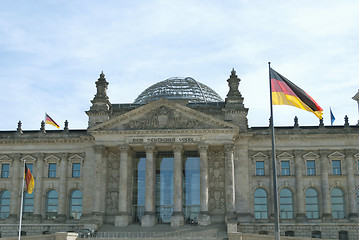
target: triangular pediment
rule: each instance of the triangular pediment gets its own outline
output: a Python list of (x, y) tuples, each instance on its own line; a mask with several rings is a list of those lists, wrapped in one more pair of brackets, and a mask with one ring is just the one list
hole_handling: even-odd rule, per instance
[(89, 129), (89, 131), (116, 131), (149, 130), (165, 130), (172, 129), (170, 130), (185, 129), (228, 129), (239, 130), (238, 126), (213, 117), (209, 115), (192, 109), (180, 104), (164, 99), (160, 99), (140, 107), (121, 115), (114, 117), (107, 121)]

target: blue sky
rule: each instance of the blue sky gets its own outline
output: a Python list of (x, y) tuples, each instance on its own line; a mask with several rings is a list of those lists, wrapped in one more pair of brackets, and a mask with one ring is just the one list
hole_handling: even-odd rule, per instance
[[(21, 119), (23, 130), (38, 130), (46, 112), (63, 128), (64, 121), (69, 120), (69, 129), (86, 129), (88, 119), (85, 111), (89, 109), (96, 90), (95, 82), (103, 70), (109, 83), (108, 95), (112, 103), (131, 103), (145, 89), (155, 83), (174, 76), (191, 77), (213, 88), (224, 100), (228, 91), (227, 80), (233, 67), (241, 80), (239, 87), (248, 111), (249, 126), (268, 126), (269, 115), (268, 60), (274, 69), (292, 81), (311, 95), (324, 110), (324, 124), (330, 126), (329, 107), (331, 107), (336, 118), (335, 125), (344, 125), (344, 116), (348, 114), (350, 125), (358, 123), (358, 105), (352, 98), (359, 90), (359, 13), (359, 2), (355, 0), (341, 1), (324, 0), (312, 1), (270, 1), (266, 0), (204, 1), (189, 0), (177, 1), (166, 0), (150, 1), (86, 1), (54, 0), (37, 2), (21, 1), (1, 1), (0, 6), (0, 130), (13, 130), (17, 129), (17, 122)], [(318, 125), (319, 121), (314, 114), (288, 106), (274, 106), (274, 119), (276, 125), (292, 126), (294, 117), (298, 116), (300, 125)], [(57, 129), (48, 124), (45, 129)]]

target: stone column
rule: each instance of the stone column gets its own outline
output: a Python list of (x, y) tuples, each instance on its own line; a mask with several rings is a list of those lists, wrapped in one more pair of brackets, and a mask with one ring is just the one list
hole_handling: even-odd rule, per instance
[(57, 221), (62, 221), (66, 219), (66, 212), (67, 192), (67, 165), (68, 159), (67, 161), (68, 155), (69, 154), (65, 153), (61, 155), (60, 170), (60, 178), (59, 195), (58, 214)]
[(44, 207), (42, 204), (43, 183), (43, 178), (44, 178), (43, 174), (44, 170), (44, 155), (43, 153), (39, 153), (38, 155), (37, 153), (36, 176), (34, 180), (35, 181), (34, 194), (35, 192), (34, 201), (34, 219), (40, 220), (42, 217), (42, 210)]
[(155, 149), (155, 145), (147, 145), (145, 146), (146, 156), (146, 172), (145, 195), (145, 211), (143, 216), (142, 217), (141, 222), (141, 226), (150, 227), (150, 226), (154, 226), (157, 222), (156, 213), (155, 214), (156, 186), (156, 160), (154, 156)]
[(14, 220), (18, 219), (20, 213), (20, 209), (21, 191), (20, 187), (21, 187), (22, 178), (23, 174), (21, 170), (19, 169), (23, 169), (23, 164), (20, 160), (21, 156), (21, 154), (14, 154), (13, 156), (13, 160), (11, 170), (12, 185), (12, 189), (10, 192), (11, 195), (9, 219), (13, 219)]
[(102, 184), (103, 176), (102, 177), (103, 168), (102, 170), (104, 158), (103, 160), (103, 154), (105, 153), (106, 149), (103, 145), (97, 145), (93, 146), (94, 153), (95, 169), (94, 181), (93, 192), (94, 196), (93, 201), (93, 205), (92, 214), (93, 220), (97, 220), (101, 226), (103, 219), (102, 220), (101, 208), (101, 202), (104, 196), (102, 196), (102, 188), (103, 188)]
[(209, 209), (209, 205), (208, 201), (209, 196), (209, 192), (208, 165), (208, 149), (209, 145), (207, 144), (202, 144), (198, 146), (200, 154), (200, 211), (198, 219), (198, 224), (201, 226), (206, 226), (210, 225), (210, 216), (208, 211)]
[(128, 210), (128, 199), (129, 199), (128, 195), (129, 173), (129, 162), (129, 158), (128, 156), (130, 148), (128, 145), (123, 145), (119, 147), (120, 151), (120, 166), (119, 187), (119, 203), (118, 210), (119, 212), (115, 219), (115, 226), (128, 226), (131, 220), (131, 212), (129, 208)]
[(328, 171), (329, 173), (329, 163), (328, 152), (324, 150), (323, 150), (321, 151), (320, 152), (321, 172), (321, 186), (322, 194), (323, 208), (323, 212), (322, 219), (323, 217), (323, 222), (331, 222), (333, 218), (332, 216), (331, 203), (331, 196), (329, 186)]
[(301, 156), (301, 151), (295, 151), (294, 153), (295, 157), (294, 162), (295, 160), (295, 179), (296, 195), (295, 193), (297, 210), (296, 221), (299, 222), (306, 222), (307, 220), (306, 214), (305, 211), (305, 197), (304, 199), (305, 194), (303, 190), (303, 160)]
[(225, 151), (225, 182), (226, 190), (225, 188), (226, 204), (226, 219), (227, 221), (236, 218), (235, 213), (235, 194), (234, 187), (235, 189), (234, 176), (234, 153), (233, 155), (234, 148), (234, 144), (226, 144), (224, 145)]
[(358, 212), (356, 187), (355, 182), (355, 178), (354, 169), (356, 169), (354, 163), (354, 156), (353, 158), (354, 152), (349, 150), (347, 151), (346, 152), (347, 174), (348, 191), (349, 209), (349, 218), (350, 220), (355, 222), (359, 222), (359, 217)]
[(184, 224), (183, 203), (183, 159), (182, 155), (183, 151), (183, 146), (181, 145), (176, 145), (173, 147), (174, 153), (174, 184), (173, 188), (174, 196), (174, 206), (173, 213), (171, 217), (171, 226), (176, 227), (183, 226)]

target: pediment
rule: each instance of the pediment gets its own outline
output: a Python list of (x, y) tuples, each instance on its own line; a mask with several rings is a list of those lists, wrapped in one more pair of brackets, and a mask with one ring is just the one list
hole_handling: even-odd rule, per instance
[(334, 152), (328, 156), (330, 159), (344, 159), (345, 155), (337, 151)]
[(251, 156), (253, 160), (254, 159), (259, 159), (264, 160), (268, 159), (268, 156), (265, 154), (261, 152), (260, 152), (256, 153), (256, 154)]
[(316, 160), (314, 159), (319, 159), (320, 156), (315, 153), (311, 152), (308, 153), (304, 155), (303, 156), (304, 159), (311, 159)]
[(286, 152), (283, 153), (277, 156), (277, 158), (282, 159), (290, 159), (294, 158), (294, 156)]
[(230, 129), (239, 130), (238, 126), (232, 124), (203, 113), (192, 109), (180, 104), (169, 101), (165, 99), (161, 99), (147, 104), (124, 114), (114, 117), (107, 121), (89, 129), (89, 131), (122, 131), (145, 130), (163, 130), (192, 129)]

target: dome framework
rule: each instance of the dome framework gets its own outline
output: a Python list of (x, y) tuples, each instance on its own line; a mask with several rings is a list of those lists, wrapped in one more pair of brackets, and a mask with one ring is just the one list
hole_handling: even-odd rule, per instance
[(222, 98), (213, 90), (204, 84), (201, 83), (190, 77), (182, 78), (177, 77), (173, 77), (157, 83), (151, 86), (145, 90), (135, 99), (134, 103), (146, 103), (157, 100), (161, 98), (165, 98), (171, 100), (186, 100), (190, 102), (223, 102)]

